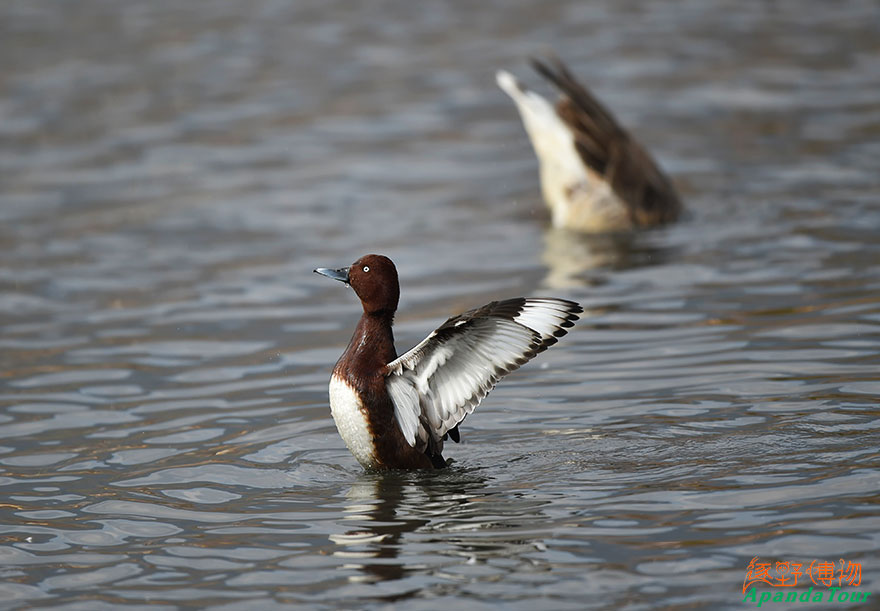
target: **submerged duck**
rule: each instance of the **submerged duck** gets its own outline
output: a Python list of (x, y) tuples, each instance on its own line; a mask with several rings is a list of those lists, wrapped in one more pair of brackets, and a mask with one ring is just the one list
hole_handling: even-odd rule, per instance
[(672, 222), (680, 215), (682, 205), (671, 182), (647, 151), (620, 125), (609, 111), (583, 86), (579, 84), (562, 62), (555, 58), (545, 62), (532, 60), (535, 70), (556, 86), (562, 93), (555, 106), (536, 93), (525, 88), (509, 73), (503, 70), (496, 73), (497, 83), (515, 102), (538, 158), (543, 198), (550, 209), (553, 226), (586, 232), (618, 231)]
[(451, 318), (415, 347), (398, 358), (391, 328), (399, 299), (398, 275), (394, 263), (386, 256), (370, 254), (341, 269), (318, 268), (313, 271), (351, 286), (361, 301), (363, 312), (349, 344), (333, 369), (329, 387), (331, 413), (339, 432), (349, 450), (364, 468), (395, 469), (426, 469), (446, 467), (442, 453), (444, 440), (460, 441), (459, 426), (500, 379), (558, 341), (584, 310), (575, 302), (554, 298), (518, 298), (496, 301)]

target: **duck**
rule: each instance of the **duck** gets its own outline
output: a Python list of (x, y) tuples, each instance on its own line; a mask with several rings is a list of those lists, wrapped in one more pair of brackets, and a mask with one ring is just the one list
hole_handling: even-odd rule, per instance
[(499, 380), (557, 342), (574, 324), (583, 310), (577, 302), (551, 297), (521, 297), (491, 302), (448, 319), (420, 343), (400, 356), (396, 352), (392, 327), (400, 296), (399, 277), (394, 263), (385, 255), (369, 254), (342, 268), (317, 268), (313, 272), (338, 281), (353, 289), (361, 303), (363, 312), (348, 345), (332, 370), (329, 386), (330, 411), (338, 431), (349, 451), (364, 468), (371, 470), (402, 469), (438, 469), (448, 466), (443, 454), (444, 441), (460, 442), (460, 423), (472, 413)]
[(532, 59), (534, 69), (562, 92), (555, 105), (537, 93), (526, 88), (509, 72), (500, 69), (496, 74), (497, 85), (514, 101), (539, 162), (542, 196), (550, 211), (552, 226), (585, 233), (618, 232), (667, 224), (679, 218), (683, 207), (675, 187), (651, 155), (616, 119), (613, 115), (586, 87), (579, 83), (560, 59), (551, 57), (545, 61)]

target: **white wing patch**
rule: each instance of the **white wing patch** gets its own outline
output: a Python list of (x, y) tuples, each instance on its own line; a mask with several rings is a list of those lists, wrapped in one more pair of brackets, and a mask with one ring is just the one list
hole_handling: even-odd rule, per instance
[(395, 375), (389, 377), (386, 381), (386, 387), (394, 405), (396, 419), (406, 440), (411, 445), (415, 445), (415, 441), (419, 427), (419, 411), (410, 407), (420, 405), (419, 392), (411, 381), (400, 376)]
[[(544, 340), (554, 337), (561, 329), (572, 313), (570, 305), (557, 299), (547, 298), (532, 298), (525, 301), (520, 313), (514, 317), (514, 321), (524, 326), (531, 328), (540, 334)], [(563, 335), (567, 332), (563, 330), (558, 336)]]
[(576, 303), (553, 298), (519, 298), (489, 304), (450, 319), (414, 348), (388, 365), (386, 386), (395, 408), (395, 416), (405, 439), (411, 445), (439, 455), (444, 436), (470, 414), (500, 379), (551, 345), (571, 327), (582, 310)]

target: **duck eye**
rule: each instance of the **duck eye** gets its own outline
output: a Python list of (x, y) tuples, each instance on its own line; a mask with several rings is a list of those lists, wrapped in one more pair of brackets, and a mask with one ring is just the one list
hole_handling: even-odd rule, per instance
[(364, 266), (363, 269), (364, 272), (369, 272), (370, 270), (369, 266)]

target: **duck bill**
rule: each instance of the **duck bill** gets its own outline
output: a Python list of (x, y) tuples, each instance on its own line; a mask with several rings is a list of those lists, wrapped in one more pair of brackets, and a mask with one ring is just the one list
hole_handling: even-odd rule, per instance
[(345, 284), (349, 284), (349, 266), (337, 269), (325, 268), (318, 268), (313, 271), (316, 273), (341, 282)]

